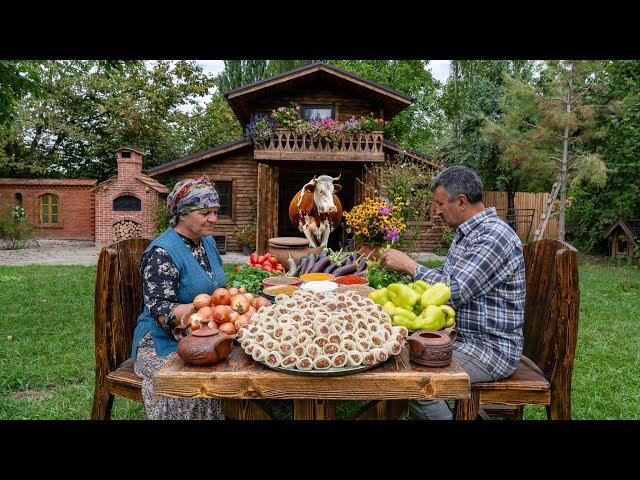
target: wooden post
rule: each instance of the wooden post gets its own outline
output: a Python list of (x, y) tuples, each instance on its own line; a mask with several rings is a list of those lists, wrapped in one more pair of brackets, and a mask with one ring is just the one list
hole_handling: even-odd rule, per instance
[(296, 399), (294, 401), (293, 420), (335, 420), (336, 416), (336, 400), (318, 400)]
[(279, 203), (278, 199), (279, 187), (279, 166), (262, 163), (258, 163), (258, 174), (257, 181), (258, 185), (257, 200), (257, 229), (256, 248), (259, 254), (262, 255), (268, 250), (268, 239), (278, 236), (278, 215)]

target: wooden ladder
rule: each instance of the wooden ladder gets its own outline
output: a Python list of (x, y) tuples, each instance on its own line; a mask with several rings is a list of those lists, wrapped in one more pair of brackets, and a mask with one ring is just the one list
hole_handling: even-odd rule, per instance
[(546, 204), (545, 209), (541, 217), (541, 222), (535, 232), (534, 237), (534, 241), (540, 240), (545, 230), (548, 223), (553, 205), (553, 203), (556, 199), (558, 195), (560, 187), (560, 182), (554, 182), (552, 189), (551, 196), (547, 200)]

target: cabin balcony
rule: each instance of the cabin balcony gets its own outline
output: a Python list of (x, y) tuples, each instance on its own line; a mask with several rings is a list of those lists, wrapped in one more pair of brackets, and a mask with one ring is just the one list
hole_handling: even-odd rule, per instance
[(384, 137), (383, 132), (379, 131), (345, 137), (335, 145), (323, 140), (313, 139), (307, 134), (299, 134), (289, 129), (276, 129), (274, 135), (266, 140), (264, 144), (255, 144), (254, 153), (255, 160), (300, 161), (326, 161), (368, 163), (384, 161), (383, 143)]

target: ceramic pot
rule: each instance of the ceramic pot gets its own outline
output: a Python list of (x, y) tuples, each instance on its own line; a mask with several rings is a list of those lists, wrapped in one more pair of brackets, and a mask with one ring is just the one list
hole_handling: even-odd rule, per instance
[(451, 362), (453, 350), (453, 342), (456, 336), (456, 330), (453, 328), (448, 328), (441, 331), (425, 330), (416, 331), (407, 338), (409, 346), (410, 360), (421, 365), (429, 367), (441, 367), (448, 366)]
[(322, 246), (313, 248), (309, 247), (309, 242), (306, 238), (298, 237), (276, 237), (268, 240), (268, 252), (278, 260), (283, 265), (287, 268), (289, 254), (295, 260), (296, 264), (299, 264), (301, 258), (313, 253), (317, 255), (323, 250)]
[(193, 365), (211, 365), (221, 361), (228, 357), (233, 347), (233, 341), (238, 335), (229, 335), (219, 330), (214, 326), (210, 326), (209, 323), (215, 323), (206, 318), (202, 320), (202, 327), (194, 331), (178, 343), (177, 352), (178, 356), (186, 363)]

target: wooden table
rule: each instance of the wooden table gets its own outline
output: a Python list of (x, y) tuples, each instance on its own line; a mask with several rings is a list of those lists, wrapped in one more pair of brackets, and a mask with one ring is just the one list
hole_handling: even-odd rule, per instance
[(469, 377), (454, 360), (450, 366), (441, 368), (427, 368), (410, 362), (407, 348), (380, 366), (356, 374), (327, 377), (303, 376), (276, 371), (257, 363), (236, 344), (230, 356), (224, 361), (212, 366), (203, 367), (189, 366), (176, 356), (157, 372), (154, 378), (155, 393), (169, 397), (211, 397), (223, 400), (223, 412), (236, 419), (270, 419), (269, 415), (260, 405), (259, 399), (294, 399), (293, 419), (335, 419), (336, 400), (371, 400), (357, 415), (357, 419), (397, 419), (408, 415), (408, 399), (456, 399), (456, 419), (475, 418), (474, 405), (471, 401)]

